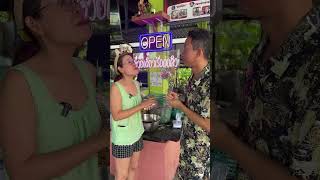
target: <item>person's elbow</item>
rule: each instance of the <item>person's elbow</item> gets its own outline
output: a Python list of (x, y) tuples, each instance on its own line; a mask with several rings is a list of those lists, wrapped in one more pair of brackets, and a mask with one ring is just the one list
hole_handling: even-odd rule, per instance
[[(33, 175), (30, 173), (16, 172), (18, 173), (14, 173), (11, 175), (9, 175), (10, 180), (23, 180), (28, 179), (37, 180), (48, 179), (46, 178), (42, 178), (34, 174)], [(29, 178), (26, 178), (27, 177)]]
[[(41, 179), (30, 172), (27, 171), (27, 168), (22, 165), (18, 167), (17, 166), (15, 167), (10, 168), (6, 169), (8, 170), (8, 176), (10, 180), (21, 180), (30, 179), (35, 180), (39, 180)], [(27, 177), (29, 178), (26, 178)]]
[(205, 118), (204, 130), (209, 134), (210, 132), (211, 127), (210, 122), (210, 118)]
[[(18, 172), (14, 173), (12, 173), (8, 175), (11, 180), (22, 180), (27, 179), (24, 177), (27, 177), (24, 173)], [(28, 178), (35, 180), (36, 178), (28, 176)]]
[(206, 134), (210, 134), (210, 130), (211, 128), (209, 127), (211, 126), (206, 124), (203, 129), (208, 133)]
[(210, 131), (210, 124), (209, 126), (205, 128), (205, 130), (209, 135)]
[(112, 118), (114, 121), (118, 121), (123, 119), (121, 116), (120, 112), (116, 112), (118, 113), (112, 113)]
[(115, 121), (117, 121), (122, 120), (118, 117), (113, 117), (112, 119)]

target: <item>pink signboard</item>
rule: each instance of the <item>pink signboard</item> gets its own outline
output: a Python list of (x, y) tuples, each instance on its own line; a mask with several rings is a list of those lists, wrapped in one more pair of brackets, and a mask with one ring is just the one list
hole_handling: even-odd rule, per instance
[[(210, 17), (210, 14), (215, 14), (215, 9), (211, 10), (210, 11), (210, 0), (199, 0), (195, 1), (185, 2), (182, 3), (173, 5), (168, 7), (167, 9), (167, 13), (170, 17), (170, 21), (175, 21), (186, 20), (195, 19), (199, 18)], [(211, 1), (213, 3), (216, 1)]]
[[(162, 52), (158, 52), (157, 55), (151, 58), (150, 56), (150, 52), (146, 53), (140, 52), (142, 53), (135, 53), (133, 54), (134, 58), (134, 61), (136, 65), (139, 69), (160, 68), (175, 68), (179, 66), (180, 62), (180, 52), (176, 50), (172, 50), (174, 51)], [(166, 57), (167, 58), (163, 58), (161, 54), (161, 53), (165, 53)], [(152, 52), (153, 54), (155, 53), (153, 52)]]

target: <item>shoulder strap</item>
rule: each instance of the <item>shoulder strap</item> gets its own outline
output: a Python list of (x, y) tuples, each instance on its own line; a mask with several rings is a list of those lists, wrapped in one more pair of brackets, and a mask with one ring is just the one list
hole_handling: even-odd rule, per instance
[(48, 90), (44, 83), (41, 79), (36, 73), (26, 66), (21, 64), (13, 67), (11, 68), (22, 73), (27, 82), (34, 100), (35, 105), (39, 113), (40, 112), (41, 112), (40, 108), (48, 107), (45, 105), (50, 102), (51, 102), (49, 97)]
[(137, 89), (137, 93), (140, 94), (140, 83), (138, 81), (134, 81), (135, 84)]
[(124, 95), (126, 92), (124, 88), (119, 82), (115, 82), (115, 84), (119, 90), (122, 97), (123, 95), (124, 97)]
[(96, 90), (95, 87), (94, 83), (92, 81), (92, 75), (89, 71), (88, 66), (84, 60), (76, 59), (75, 58), (74, 63), (77, 67), (80, 72), (81, 76), (81, 77), (83, 80), (87, 89), (89, 90), (90, 95), (95, 97)]

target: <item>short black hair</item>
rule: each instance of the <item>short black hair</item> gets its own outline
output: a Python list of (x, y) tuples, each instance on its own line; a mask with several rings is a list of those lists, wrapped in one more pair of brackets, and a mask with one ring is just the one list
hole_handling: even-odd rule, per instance
[(210, 56), (212, 51), (212, 40), (211, 35), (208, 30), (202, 29), (197, 28), (197, 29), (192, 30), (188, 32), (188, 37), (192, 38), (191, 39), (192, 46), (194, 50), (197, 49), (203, 49), (205, 58), (208, 59), (209, 59)]

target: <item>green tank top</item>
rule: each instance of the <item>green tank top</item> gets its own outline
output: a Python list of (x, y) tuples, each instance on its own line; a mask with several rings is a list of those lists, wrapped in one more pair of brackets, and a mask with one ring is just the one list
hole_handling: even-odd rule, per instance
[[(74, 60), (74, 64), (78, 69), (85, 84), (89, 96), (84, 106), (79, 110), (69, 112), (68, 116), (64, 117), (61, 114), (63, 108), (49, 93), (44, 83), (36, 73), (26, 66), (20, 65), (13, 67), (13, 69), (22, 72), (29, 85), (37, 111), (37, 153), (42, 154), (60, 150), (80, 143), (99, 131), (101, 124), (100, 114), (96, 102), (95, 89), (90, 77), (91, 76), (85, 64), (82, 60)], [(64, 175), (53, 179), (54, 180), (101, 180), (98, 164), (98, 153), (81, 164), (75, 167)]]
[[(142, 120), (141, 112), (137, 112), (128, 118), (116, 121), (112, 119), (111, 127), (111, 131), (112, 143), (116, 145), (131, 145), (140, 139), (144, 131)], [(140, 104), (142, 100), (142, 99), (138, 82), (134, 81), (136, 85), (138, 91), (136, 96), (133, 96), (129, 95), (121, 84), (117, 82), (115, 84), (117, 87), (119, 89), (122, 101), (122, 110), (125, 110), (130, 109)]]

